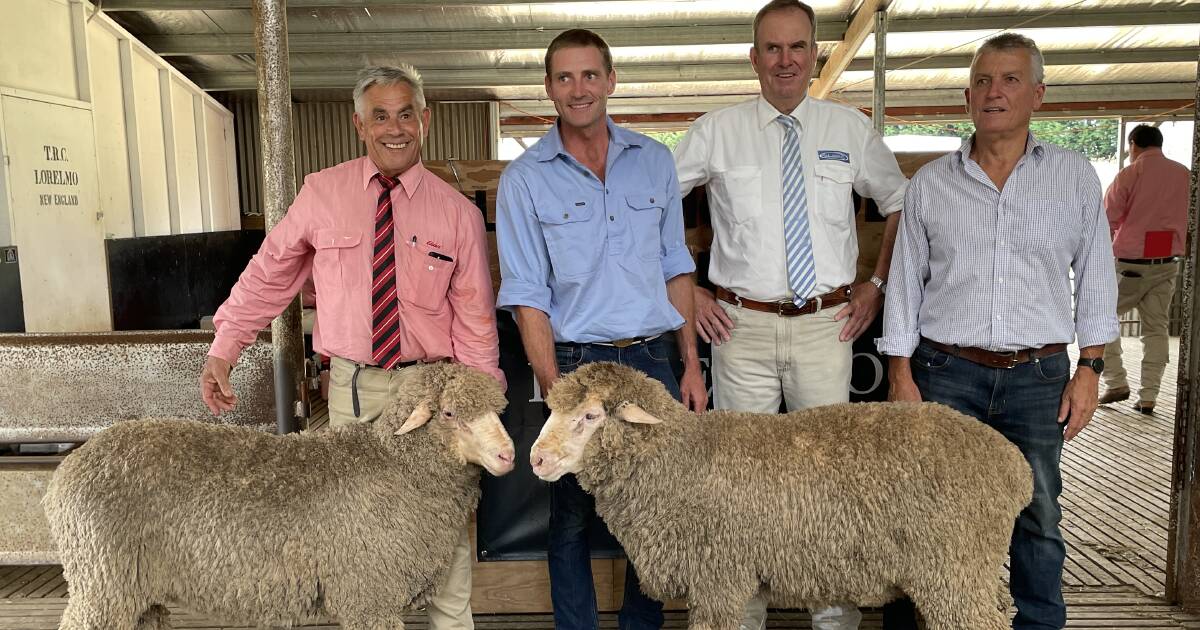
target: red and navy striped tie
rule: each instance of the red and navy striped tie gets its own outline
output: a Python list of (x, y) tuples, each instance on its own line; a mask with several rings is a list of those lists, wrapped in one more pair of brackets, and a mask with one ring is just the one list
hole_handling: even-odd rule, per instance
[(372, 297), (373, 329), (372, 356), (376, 365), (384, 369), (390, 369), (400, 362), (400, 332), (396, 279), (396, 266), (394, 226), (391, 197), (391, 190), (397, 185), (398, 179), (390, 178), (382, 174), (376, 174), (377, 178), (382, 186), (377, 205), (372, 266), (373, 274)]

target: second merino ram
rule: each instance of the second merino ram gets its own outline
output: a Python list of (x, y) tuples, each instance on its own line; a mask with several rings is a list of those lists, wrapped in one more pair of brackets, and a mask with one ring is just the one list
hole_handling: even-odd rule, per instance
[(1015, 519), (1032, 497), (1032, 471), (1019, 450), (996, 431), (943, 405), (907, 403), (839, 404), (783, 415), (718, 411), (696, 416), (672, 398), (661, 384), (626, 366), (597, 362), (557, 380), (547, 400), (552, 412), (530, 454), (535, 474), (549, 482), (573, 472), (583, 488), (594, 496), (597, 510), (634, 563), (647, 594), (659, 599), (686, 598), (690, 607), (689, 627), (695, 630), (736, 630), (747, 601), (760, 590), (779, 607), (820, 608), (833, 604), (882, 605), (904, 592), (914, 600), (930, 630), (1002, 630), (1008, 626), (1001, 602), (1001, 573)]

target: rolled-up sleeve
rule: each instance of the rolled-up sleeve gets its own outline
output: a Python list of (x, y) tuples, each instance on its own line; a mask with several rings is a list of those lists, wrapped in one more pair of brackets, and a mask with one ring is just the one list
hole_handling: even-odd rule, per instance
[(663, 148), (663, 158), (656, 165), (657, 169), (667, 181), (667, 203), (660, 221), (661, 249), (663, 275), (665, 280), (669, 280), (677, 276), (690, 273), (695, 270), (694, 261), (687, 246), (682, 208), (682, 197), (675, 165), (670, 154)]
[(863, 167), (859, 172), (853, 188), (860, 194), (875, 201), (881, 215), (887, 216), (901, 210), (904, 204), (908, 181), (900, 169), (894, 154), (875, 130), (868, 126), (864, 133), (864, 138), (861, 154), (863, 158)]
[(508, 310), (518, 306), (528, 306), (549, 313), (551, 300), (549, 256), (532, 197), (524, 174), (514, 167), (514, 162), (501, 176), (497, 199), (497, 246), (502, 280), (497, 303), (498, 307)]
[(1077, 342), (1080, 347), (1103, 345), (1119, 337), (1119, 324), (1117, 318), (1117, 289), (1112, 244), (1105, 214), (1101, 204), (1101, 186), (1093, 168), (1082, 168), (1083, 174), (1078, 185), (1079, 198), (1082, 208), (1085, 234), (1072, 262), (1075, 277), (1076, 327)]
[(486, 237), (482, 215), (472, 207), (467, 211), (461, 228), (463, 236), (458, 252), (459, 260), (451, 280), (447, 296), (452, 312), (451, 337), (455, 360), (492, 375), (502, 384), (506, 383), (505, 376), (498, 366), (499, 346)]
[(266, 236), (259, 250), (252, 258), (231, 291), (230, 295), (214, 315), (215, 338), (208, 354), (235, 364), (244, 348), (253, 343), (258, 333), (291, 302), (308, 279), (311, 271), (313, 249), (305, 227), (309, 204), (314, 201), (308, 187), (303, 187), (286, 215)]
[(875, 341), (880, 354), (905, 357), (911, 356), (920, 341), (919, 316), (924, 297), (925, 283), (929, 274), (929, 243), (927, 233), (922, 221), (920, 186), (916, 181), (908, 187), (889, 273), (888, 290), (885, 301), (883, 328), (883, 336)]

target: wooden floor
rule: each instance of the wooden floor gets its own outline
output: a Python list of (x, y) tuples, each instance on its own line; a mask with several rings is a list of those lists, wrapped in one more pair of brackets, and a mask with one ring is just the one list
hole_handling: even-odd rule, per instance
[[(1089, 428), (1064, 449), (1062, 466), (1064, 479), (1063, 530), (1069, 550), (1063, 586), (1069, 608), (1068, 628), (1075, 630), (1126, 629), (1200, 629), (1200, 616), (1187, 614), (1159, 599), (1164, 591), (1177, 349), (1177, 341), (1172, 339), (1171, 358), (1154, 417), (1132, 412), (1129, 401), (1101, 407)], [(58, 567), (0, 567), (0, 630), (54, 630), (66, 601), (66, 587)], [(476, 615), (479, 630), (538, 630), (554, 628), (550, 615)], [(773, 611), (767, 628), (805, 630), (811, 627), (806, 613)], [(172, 617), (176, 628), (203, 629), (232, 628), (177, 609)], [(1123, 341), (1132, 385), (1136, 397), (1141, 347), (1136, 338)], [(879, 629), (878, 611), (866, 611), (862, 630)], [(668, 613), (667, 628), (685, 628), (686, 620), (684, 613)], [(414, 630), (424, 630), (429, 626), (422, 615), (414, 615), (407, 626)], [(615, 614), (604, 614), (601, 620), (601, 628), (616, 628)], [(311, 626), (332, 629), (338, 626)]]

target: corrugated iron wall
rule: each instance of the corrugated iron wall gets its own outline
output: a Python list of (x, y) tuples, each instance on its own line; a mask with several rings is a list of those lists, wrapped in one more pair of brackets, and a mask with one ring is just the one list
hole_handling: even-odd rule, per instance
[(301, 184), (306, 175), (363, 155), (365, 151), (352, 124), (353, 102), (294, 103), (292, 127), (297, 181)]
[(499, 124), (498, 103), (494, 102), (431, 103), (431, 127), (427, 141), (423, 147), (423, 157), (428, 160), (497, 160), (499, 140)]
[[(297, 184), (301, 184), (306, 175), (364, 154), (364, 149), (352, 124), (353, 101), (335, 102), (294, 103), (292, 123)], [(425, 160), (496, 160), (499, 141), (499, 118), (497, 102), (456, 102), (452, 103), (431, 103), (431, 126), (422, 153)], [(239, 188), (243, 206), (243, 215), (262, 215), (262, 188), (257, 95), (249, 92), (215, 93), (214, 97), (234, 113)]]

